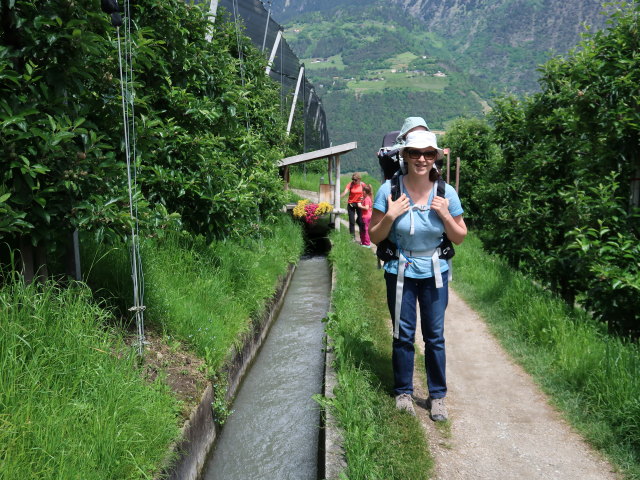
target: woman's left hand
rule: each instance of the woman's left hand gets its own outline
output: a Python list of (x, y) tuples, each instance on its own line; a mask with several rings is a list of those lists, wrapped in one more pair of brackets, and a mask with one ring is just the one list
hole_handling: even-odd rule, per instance
[(449, 200), (443, 197), (435, 196), (432, 201), (431, 205), (431, 209), (435, 211), (439, 216), (443, 220), (450, 216), (449, 209)]

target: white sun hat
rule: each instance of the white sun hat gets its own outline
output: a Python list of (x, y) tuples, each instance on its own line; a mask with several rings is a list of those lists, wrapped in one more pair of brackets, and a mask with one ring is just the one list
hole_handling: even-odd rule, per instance
[(415, 131), (407, 134), (405, 143), (400, 148), (400, 154), (402, 155), (405, 148), (409, 148), (424, 149), (428, 147), (431, 147), (437, 150), (437, 159), (439, 160), (444, 157), (444, 151), (437, 146), (437, 141), (436, 136), (433, 132), (427, 131)]

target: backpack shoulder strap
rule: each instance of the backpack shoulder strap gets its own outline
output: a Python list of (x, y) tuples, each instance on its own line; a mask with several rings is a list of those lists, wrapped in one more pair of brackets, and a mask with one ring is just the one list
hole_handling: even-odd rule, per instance
[(441, 178), (438, 178), (437, 183), (437, 196), (444, 197), (445, 197), (445, 191), (446, 185), (445, 181)]
[(400, 178), (401, 176), (397, 171), (390, 180), (391, 184), (391, 196), (393, 201), (397, 200), (400, 197), (401, 193), (401, 189)]

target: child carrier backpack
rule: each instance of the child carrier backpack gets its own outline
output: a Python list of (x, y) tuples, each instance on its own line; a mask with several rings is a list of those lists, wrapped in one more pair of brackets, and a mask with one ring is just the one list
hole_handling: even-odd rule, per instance
[[(399, 149), (393, 147), (400, 132), (395, 131), (386, 134), (383, 138), (382, 146), (378, 152), (378, 158), (385, 180), (390, 180), (391, 184), (391, 197), (393, 201), (397, 200), (401, 195), (400, 176), (405, 173), (402, 158), (399, 153)], [(376, 253), (378, 258), (384, 262), (398, 259), (397, 247), (388, 237), (377, 245)], [(450, 260), (456, 254), (452, 243), (444, 231), (442, 241), (438, 247), (439, 251), (439, 258), (446, 260)], [(445, 197), (445, 181), (440, 177), (437, 182), (436, 194), (441, 197)]]
[(386, 134), (383, 138), (382, 146), (377, 154), (379, 163), (383, 173), (384, 179), (385, 180), (391, 179), (396, 172), (400, 170), (403, 165), (397, 148), (393, 148), (396, 142), (397, 137), (400, 133), (400, 131), (394, 131)]

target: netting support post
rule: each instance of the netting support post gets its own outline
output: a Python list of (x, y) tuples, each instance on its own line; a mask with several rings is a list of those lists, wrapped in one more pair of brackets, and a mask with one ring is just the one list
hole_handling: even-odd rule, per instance
[[(208, 15), (211, 21), (211, 22), (215, 22), (216, 16), (217, 14), (218, 0), (211, 0), (210, 5), (209, 11)], [(213, 25), (210, 25), (208, 33), (206, 35), (206, 40), (210, 43), (212, 39), (212, 35)]]
[(282, 29), (280, 29), (277, 33), (271, 52), (265, 72), (268, 76), (270, 74), (271, 68), (282, 36)]
[(267, 35), (269, 26), (271, 10), (271, 8), (269, 8), (265, 28), (262, 46), (261, 51), (264, 52), (266, 44)]
[(286, 133), (289, 135), (292, 125), (298, 95), (301, 83), (304, 73), (304, 64), (300, 68), (296, 86), (291, 107)]

